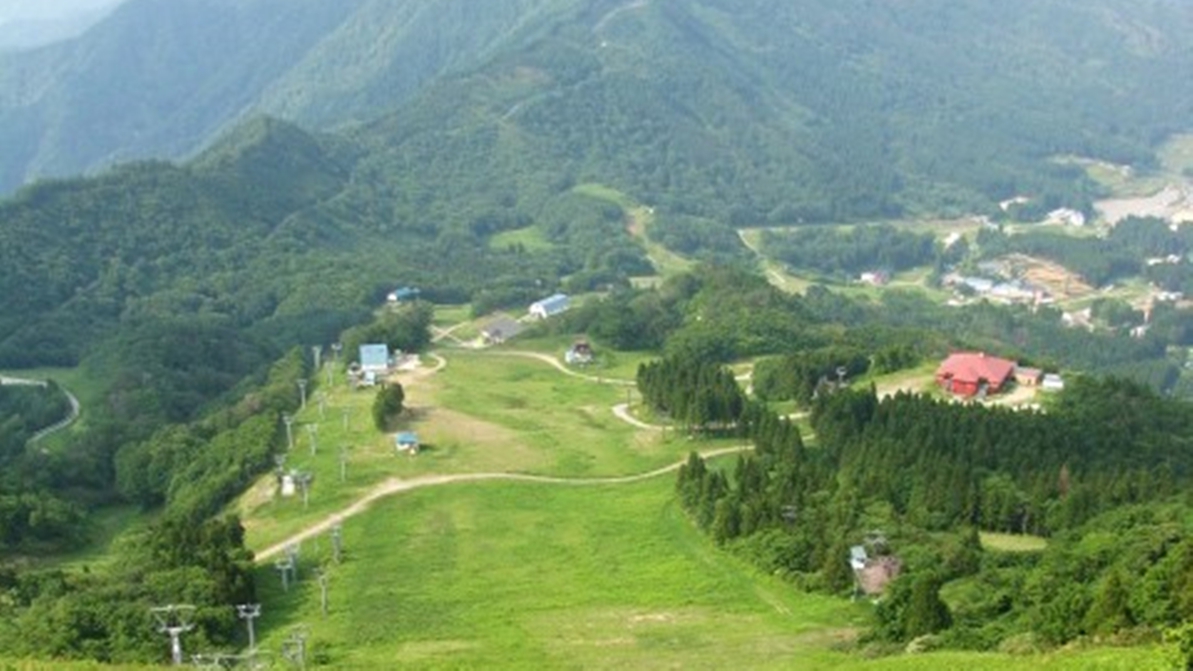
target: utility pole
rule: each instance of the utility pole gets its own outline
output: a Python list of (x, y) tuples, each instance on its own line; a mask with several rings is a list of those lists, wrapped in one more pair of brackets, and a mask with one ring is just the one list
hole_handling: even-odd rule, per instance
[(315, 456), (317, 452), (316, 435), (318, 428), (318, 424), (307, 424), (306, 427), (309, 439), (310, 456)]
[(293, 475), (294, 481), (299, 487), (302, 493), (304, 509), (308, 508), (309, 500), (309, 490), (313, 477), (311, 473), (305, 472), (299, 472)]
[(194, 626), (192, 621), (196, 607), (189, 605), (171, 605), (151, 608), (150, 612), (157, 624), (159, 633), (164, 633), (169, 636), (171, 645), (171, 656), (173, 665), (181, 666), (183, 662), (183, 656), (181, 644), (181, 635), (192, 630)]
[(260, 616), (261, 606), (258, 602), (253, 604), (240, 604), (236, 605), (238, 617), (246, 621), (250, 652), (254, 651), (256, 647), (254, 623), (252, 622)]
[(284, 592), (288, 592), (290, 581), (290, 575), (294, 568), (294, 561), (288, 556), (275, 560), (275, 568), (279, 571)]
[(306, 392), (308, 380), (304, 379), (300, 379), (296, 381), (300, 392), (300, 401), (301, 399), (300, 409), (305, 409), (306, 403)]
[(287, 413), (288, 414), (283, 414), (282, 419), (286, 429), (287, 441), (287, 451), (293, 450), (294, 444), (293, 432), (292, 428), (294, 421), (294, 417)]
[(305, 670), (305, 664), (306, 642), (308, 635), (306, 627), (301, 625), (294, 629), (282, 644), (281, 653), (284, 658), (296, 666), (301, 670)]
[(342, 523), (337, 523), (332, 526), (330, 531), (333, 553), (333, 559), (336, 564), (341, 563), (342, 551)]
[(295, 543), (286, 545), (285, 552), (292, 565), (292, 576), (295, 582), (297, 582), (299, 576), (298, 571), (300, 548), (299, 544)]
[(328, 616), (328, 575), (326, 569), (320, 568), (315, 571), (317, 571), (317, 579), (321, 592), (321, 610), (324, 617)]

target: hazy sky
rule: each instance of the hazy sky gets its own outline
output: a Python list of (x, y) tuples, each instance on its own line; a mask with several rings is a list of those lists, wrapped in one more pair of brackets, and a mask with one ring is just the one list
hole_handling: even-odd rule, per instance
[(92, 10), (118, 4), (125, 0), (0, 0), (0, 24), (19, 19), (48, 19), (67, 18), (73, 15), (84, 14)]

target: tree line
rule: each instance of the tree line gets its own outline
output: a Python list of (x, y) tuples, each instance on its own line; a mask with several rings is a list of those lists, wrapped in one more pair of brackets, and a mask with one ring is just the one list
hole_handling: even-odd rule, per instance
[[(1193, 604), (1181, 596), (1193, 570), (1185, 535), (1190, 528), (1188, 487), (1193, 471), (1187, 443), (1193, 412), (1185, 403), (1160, 396), (1139, 384), (1115, 379), (1075, 379), (1045, 413), (956, 404), (905, 393), (879, 399), (872, 390), (841, 390), (818, 396), (813, 405), (814, 447), (806, 446), (796, 425), (753, 401), (746, 405), (736, 427), (752, 440), (755, 449), (726, 468), (691, 455), (677, 475), (677, 496), (696, 524), (727, 549), (803, 587), (839, 593), (858, 588), (849, 560), (851, 545), (867, 545), (873, 553), (897, 555), (905, 572), (889, 586), (869, 636), (876, 641), (903, 640), (938, 632), (943, 645), (987, 650), (1027, 635), (1039, 645), (1058, 645), (1084, 635), (1156, 635), (1193, 617)], [(1043, 555), (1005, 555), (982, 547), (978, 529), (1016, 534), (1035, 533), (1049, 539)], [(941, 588), (954, 583), (965, 586), (947, 605), (941, 598)], [(876, 532), (883, 536), (881, 549), (867, 543)]]

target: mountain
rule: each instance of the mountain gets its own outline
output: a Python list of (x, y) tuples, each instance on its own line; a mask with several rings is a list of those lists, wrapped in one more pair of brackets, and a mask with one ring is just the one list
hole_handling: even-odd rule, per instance
[(470, 64), (492, 44), (532, 16), (538, 1), (514, 0), (479, 5), (461, 0), (337, 0), (130, 0), (79, 39), (30, 52), (0, 54), (0, 189), (7, 190), (39, 176), (68, 176), (120, 161), (145, 157), (174, 158), (192, 154), (234, 123), (264, 112), (316, 127), (328, 127), (371, 117), (397, 106), (427, 81), (445, 70)]
[[(198, 311), (277, 333), (308, 317), (363, 308), (391, 282), (414, 283), (444, 299), (473, 301), (480, 308), (523, 303), (555, 285), (576, 291), (605, 287), (650, 270), (643, 249), (624, 231), (625, 202), (649, 204), (656, 213), (651, 235), (682, 241), (692, 255), (731, 259), (740, 248), (729, 227), (992, 211), (999, 199), (1024, 192), (1081, 208), (1096, 194), (1096, 186), (1057, 155), (1076, 155), (1150, 167), (1156, 142), (1187, 126), (1193, 107), (1193, 80), (1174, 75), (1193, 67), (1193, 8), (1164, 0), (1033, 1), (932, 3), (847, 0), (829, 6), (761, 0), (636, 1), (523, 0), (475, 5), (459, 1), (131, 0), (82, 39), (6, 58), (0, 70), (0, 136), (10, 185), (37, 171), (79, 169), (123, 156), (193, 156), (182, 163), (134, 162), (89, 178), (42, 182), (0, 202), (0, 361), (9, 365), (76, 362), (97, 336), (128, 321)], [(494, 236), (517, 228), (539, 244), (512, 244)]]
[(1193, 26), (1188, 6), (1166, 1), (887, 3), (853, 0), (826, 5), (808, 2), (702, 0), (677, 4), (645, 0), (131, 0), (80, 39), (31, 52), (0, 55), (0, 190), (39, 176), (76, 174), (129, 158), (190, 156), (232, 125), (259, 113), (320, 130), (344, 128), (395, 113), (399, 118), (427, 118), (431, 129), (410, 128), (403, 120), (402, 135), (433, 130), (438, 120), (468, 118), (521, 133), (514, 150), (523, 151), (528, 140), (545, 158), (569, 160), (562, 174), (594, 172), (650, 201), (733, 199), (733, 221), (780, 223), (925, 211), (973, 211), (993, 200), (1030, 191), (1082, 205), (1089, 188), (1072, 169), (1049, 163), (1058, 154), (1074, 154), (1148, 166), (1152, 145), (1185, 125), (1193, 108), (1193, 83), (1174, 74), (1187, 71), (1193, 56), (1183, 37)]
[(563, 4), (551, 30), (526, 33), (475, 70), (441, 78), (392, 115), (351, 132), (374, 150), (372, 173), (407, 181), (412, 155), (438, 189), (464, 199), (480, 190), (532, 191), (588, 182), (607, 184), (672, 214), (707, 218), (734, 225), (780, 225), (815, 221), (990, 211), (995, 200), (1026, 193), (1086, 208), (1095, 190), (1078, 169), (1052, 160), (1066, 153), (1149, 167), (1155, 142), (1186, 125), (1193, 103), (1193, 82), (1170, 77), (1193, 63), (1181, 32), (1193, 27), (1193, 10), (1167, 2), (1132, 4), (1111, 0), (1082, 4), (1059, 1), (1000, 4), (970, 0), (941, 9), (932, 2), (882, 3), (852, 0), (835, 4), (707, 1)]

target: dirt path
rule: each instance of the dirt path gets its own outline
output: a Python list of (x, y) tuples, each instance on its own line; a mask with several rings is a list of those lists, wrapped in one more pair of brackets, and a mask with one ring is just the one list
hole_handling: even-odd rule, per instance
[(467, 320), (453, 325), (447, 328), (442, 328), (432, 325), (430, 329), (432, 333), (432, 343), (438, 343), (444, 339), (448, 339), (459, 345), (464, 345), (466, 344), (454, 335), (454, 331), (471, 323)]
[(641, 429), (650, 430), (663, 430), (667, 426), (646, 423), (632, 416), (629, 411), (629, 406), (625, 403), (614, 405), (612, 409), (615, 416), (623, 421)]
[(552, 356), (538, 352), (518, 350), (488, 350), (487, 354), (498, 356), (513, 356), (538, 360), (554, 367), (561, 372), (570, 376), (598, 383), (625, 386), (636, 386), (636, 382), (628, 380), (589, 375), (577, 372), (567, 367), (563, 362)]
[[(366, 511), (375, 501), (415, 489), (461, 483), (499, 480), (549, 484), (565, 486), (589, 486), (630, 484), (654, 478), (676, 471), (688, 461), (685, 459), (663, 467), (637, 475), (593, 478), (570, 478), (512, 473), (468, 473), (422, 476), (409, 479), (391, 478), (375, 486), (354, 503), (295, 534), (256, 553), (256, 561), (265, 561), (283, 552), (288, 545), (299, 543), (326, 532), (333, 526)], [(753, 447), (744, 445), (707, 451), (699, 454), (706, 459), (746, 451)]]

